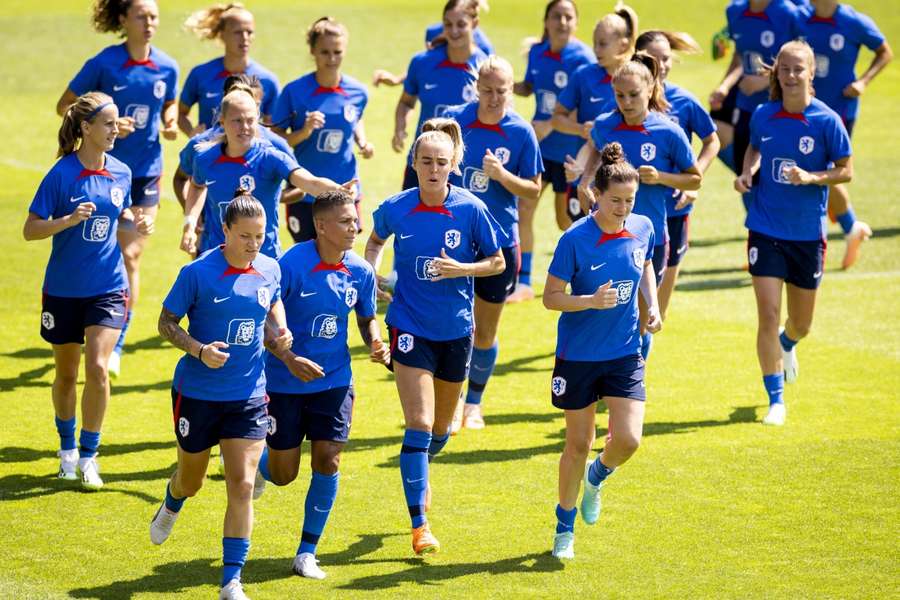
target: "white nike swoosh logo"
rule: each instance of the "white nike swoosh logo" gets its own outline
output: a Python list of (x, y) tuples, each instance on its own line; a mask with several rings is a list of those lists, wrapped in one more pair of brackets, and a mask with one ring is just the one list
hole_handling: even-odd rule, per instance
[(424, 84), (424, 89), (429, 90), (433, 89), (437, 87), (437, 84)]
[(598, 265), (592, 265), (591, 267), (591, 271), (594, 271), (603, 267), (606, 263), (605, 262)]
[(217, 92), (206, 92), (206, 98), (214, 98), (220, 95), (219, 94), (218, 92)]
[(119, 85), (114, 85), (113, 87), (113, 91), (116, 92), (126, 89), (128, 86), (129, 85), (117, 86)]
[(146, 190), (144, 193), (145, 196), (150, 196), (155, 195), (158, 193), (156, 189), (149, 189), (151, 190)]
[(112, 310), (108, 313), (112, 316), (118, 317), (123, 316), (124, 316), (124, 313), (113, 311)]
[(813, 277), (816, 278), (818, 278), (822, 276), (822, 271), (817, 271), (819, 272), (814, 273)]
[(312, 292), (306, 293), (301, 291), (300, 296), (302, 298), (308, 297), (316, 294), (318, 292)]
[(594, 103), (598, 102), (604, 99), (602, 98), (604, 97), (595, 97), (591, 96), (590, 99), (591, 102)]
[(407, 239), (412, 237), (415, 235), (413, 234), (409, 234), (407, 235), (401, 234), (400, 237), (401, 240)]
[(406, 478), (406, 482), (411, 484), (414, 483), (422, 481), (426, 478), (422, 477), (417, 479), (412, 479)]
[(765, 136), (761, 138), (761, 141), (764, 142), (771, 141), (769, 140), (773, 139), (773, 136), (769, 136), (765, 137)]
[(228, 299), (229, 297), (220, 298), (214, 297), (214, 303), (220, 303)]
[(214, 180), (210, 181), (205, 181), (204, 184), (205, 186), (209, 186), (217, 182), (215, 181), (217, 180)]
[(536, 75), (537, 74), (540, 72), (536, 69), (533, 69), (532, 68), (531, 73)]
[(74, 197), (70, 197), (70, 202), (77, 202), (85, 198), (87, 196), (83, 195), (82, 196)]
[(329, 511), (328, 509), (324, 510), (318, 508), (318, 506), (314, 505), (314, 509), (316, 512), (323, 513), (328, 513)]

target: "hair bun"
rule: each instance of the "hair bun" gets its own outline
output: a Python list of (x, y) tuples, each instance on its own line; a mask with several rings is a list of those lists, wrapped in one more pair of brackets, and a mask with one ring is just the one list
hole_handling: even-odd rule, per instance
[(627, 161), (626, 160), (624, 150), (622, 146), (619, 142), (612, 142), (605, 145), (602, 149), (600, 153), (601, 164), (606, 165), (610, 165)]

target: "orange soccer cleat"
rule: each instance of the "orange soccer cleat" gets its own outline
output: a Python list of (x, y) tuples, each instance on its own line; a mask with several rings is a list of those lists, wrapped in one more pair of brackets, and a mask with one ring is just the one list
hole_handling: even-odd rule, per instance
[(414, 552), (418, 555), (431, 554), (439, 552), (440, 548), (440, 544), (430, 530), (429, 524), (425, 523), (419, 527), (412, 529), (412, 545)]

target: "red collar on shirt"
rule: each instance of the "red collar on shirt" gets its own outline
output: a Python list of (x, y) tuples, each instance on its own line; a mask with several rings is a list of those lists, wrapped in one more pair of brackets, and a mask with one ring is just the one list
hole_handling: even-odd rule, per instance
[(813, 14), (808, 21), (809, 23), (813, 23), (828, 24), (832, 26), (837, 26), (837, 23), (834, 17), (821, 17), (817, 15)]
[(259, 272), (255, 270), (251, 262), (250, 266), (245, 269), (240, 269), (229, 265), (223, 273), (222, 277), (233, 275), (241, 275), (246, 274), (253, 275), (262, 276)]
[(335, 87), (326, 87), (319, 85), (313, 93), (313, 97), (314, 96), (322, 94), (334, 93), (339, 94), (344, 96), (348, 96), (348, 93), (339, 85)]
[(224, 69), (216, 75), (216, 79), (225, 79), (231, 76), (237, 74)]
[(500, 134), (505, 137), (507, 137), (505, 132), (502, 127), (498, 124), (487, 124), (482, 122), (476, 118), (476, 120), (471, 123), (467, 126), (468, 128), (488, 130), (493, 131)]
[(319, 272), (326, 271), (341, 272), (346, 274), (351, 275), (350, 271), (342, 261), (338, 263), (334, 264), (324, 262), (320, 260), (320, 261), (312, 270), (312, 272)]
[(608, 84), (612, 82), (612, 77), (608, 72), (601, 81), (601, 83), (606, 84)]
[(635, 125), (629, 125), (623, 120), (620, 124), (615, 127), (614, 131), (630, 131), (637, 132), (645, 134), (649, 134), (643, 124)]
[(452, 212), (442, 204), (437, 206), (430, 206), (426, 205), (420, 200), (418, 204), (410, 212), (410, 214), (423, 212), (428, 213), (433, 213), (442, 214), (454, 218)]
[(808, 121), (803, 113), (794, 113), (788, 112), (782, 108), (774, 114), (772, 118), (777, 119), (781, 118), (797, 120), (802, 122), (808, 125)]
[(557, 61), (562, 61), (561, 52), (554, 52), (550, 49), (546, 49), (542, 54), (542, 56), (550, 58)]
[(225, 163), (232, 163), (247, 166), (247, 161), (244, 156), (232, 157), (227, 155), (223, 152), (215, 161), (216, 164)]
[(636, 238), (631, 232), (624, 228), (621, 231), (613, 234), (602, 232), (601, 236), (595, 246), (599, 246), (604, 243), (613, 240), (625, 238)]
[(149, 59), (138, 61), (133, 59), (129, 57), (124, 64), (122, 68), (128, 68), (138, 66), (144, 66), (158, 71), (159, 69), (158, 65), (151, 59)]
[(84, 178), (92, 176), (101, 176), (113, 179), (115, 178), (105, 168), (98, 170), (94, 170), (83, 168), (78, 175), (77, 178), (78, 179)]
[(757, 12), (752, 11), (748, 7), (742, 14), (743, 17), (753, 18), (768, 21), (770, 20), (768, 16), (765, 11)]
[(448, 59), (443, 59), (437, 66), (437, 68), (452, 68), (461, 70), (465, 71), (469, 71), (472, 69), (468, 63), (460, 63), (452, 62)]

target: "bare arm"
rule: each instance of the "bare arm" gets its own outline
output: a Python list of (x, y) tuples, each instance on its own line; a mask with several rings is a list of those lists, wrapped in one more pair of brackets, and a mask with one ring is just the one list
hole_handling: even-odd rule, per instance
[(530, 96), (533, 92), (533, 88), (532, 84), (528, 82), (523, 80), (523, 81), (514, 83), (513, 88), (513, 93), (519, 96), (526, 97)]
[(378, 299), (389, 303), (392, 299), (391, 294), (383, 289), (387, 282), (386, 278), (378, 274), (382, 258), (383, 251), (386, 241), (378, 237), (373, 231), (365, 244), (364, 258), (373, 268), (376, 274), (376, 295)]
[(606, 309), (615, 307), (617, 303), (617, 290), (611, 287), (611, 280), (598, 287), (594, 294), (588, 295), (574, 295), (566, 292), (567, 282), (548, 273), (543, 294), (543, 306), (549, 310), (564, 312), (578, 312), (591, 309)]
[(330, 179), (315, 176), (306, 169), (301, 167), (292, 171), (289, 178), (289, 182), (294, 186), (313, 196), (317, 196), (325, 192), (336, 190), (342, 190), (353, 193), (352, 189), (355, 183), (355, 179), (343, 184), (339, 184)]
[(638, 169), (641, 176), (641, 182), (651, 184), (659, 184), (676, 189), (687, 191), (692, 191), (697, 190), (701, 187), (702, 181), (702, 175), (696, 164), (683, 172), (679, 173), (673, 173), (656, 171), (657, 176), (655, 181), (645, 180), (644, 174), (646, 169), (651, 169), (656, 170), (652, 167), (642, 166)]
[(705, 174), (712, 163), (717, 156), (721, 146), (717, 132), (713, 132), (708, 136), (702, 139), (702, 147), (696, 162), (696, 166), (702, 174)]
[(514, 195), (537, 200), (540, 194), (541, 184), (541, 178), (540, 174), (530, 178), (524, 178), (514, 174), (508, 170), (498, 158), (488, 148), (483, 159), (482, 169), (489, 178), (496, 181), (507, 190)]
[(191, 123), (189, 115), (191, 107), (182, 102), (178, 102), (178, 114), (177, 121), (179, 129), (187, 136), (191, 137), (195, 134), (193, 125)]
[(178, 166), (173, 177), (172, 182), (174, 193), (182, 209), (185, 209), (187, 191), (190, 179), (190, 177)]
[(414, 96), (404, 91), (401, 95), (395, 110), (395, 122), (394, 133), (392, 141), (392, 147), (396, 153), (402, 152), (407, 134), (407, 122), (409, 113), (414, 110), (417, 100), (417, 96)]
[(158, 320), (158, 331), (161, 336), (175, 347), (193, 357), (199, 358), (200, 350), (204, 345), (189, 335), (180, 325), (181, 318), (170, 312), (163, 307)]
[(461, 277), (484, 277), (499, 274), (505, 269), (505, 261), (502, 249), (473, 263), (462, 263), (448, 256), (442, 247), (440, 257), (435, 257), (432, 261), (432, 268), (433, 281)]
[(742, 73), (741, 56), (735, 51), (731, 61), (721, 82), (717, 88), (710, 94), (709, 101), (711, 108), (715, 110), (720, 109), (725, 99), (733, 87), (737, 84), (741, 77)]
[(753, 176), (758, 170), (760, 166), (761, 155), (759, 149), (750, 144), (747, 149), (745, 155), (741, 173), (734, 181), (734, 189), (740, 193), (745, 193), (749, 192), (752, 186), (752, 180)]
[(893, 55), (890, 45), (885, 41), (882, 45), (877, 48), (871, 63), (861, 77), (846, 87), (843, 92), (844, 96), (853, 97), (860, 96), (876, 76), (891, 62)]
[(370, 350), (370, 361), (386, 365), (389, 361), (390, 355), (389, 347), (383, 342), (379, 325), (375, 317), (362, 317), (357, 314), (357, 325), (363, 341)]
[(63, 93), (59, 99), (56, 106), (56, 111), (59, 116), (63, 116), (70, 105), (74, 103), (78, 97), (71, 89), (67, 88)]
[(590, 130), (585, 124), (579, 122), (577, 118), (577, 109), (569, 111), (565, 106), (558, 103), (551, 118), (551, 123), (554, 129), (561, 132), (582, 137), (588, 139)]
[(852, 164), (852, 157), (848, 156), (835, 161), (834, 166), (828, 170), (813, 172), (808, 172), (796, 166), (787, 170), (786, 175), (793, 185), (813, 185), (830, 186), (842, 183), (848, 183), (852, 178), (853, 171)]
[(655, 272), (653, 268), (652, 261), (647, 260), (644, 265), (644, 269), (639, 286), (640, 292), (646, 303), (648, 312), (647, 330), (654, 333), (660, 330), (662, 326), (662, 321), (659, 308), (657, 292), (657, 284)]
[(45, 239), (71, 227), (78, 225), (88, 218), (96, 208), (95, 204), (91, 202), (80, 203), (75, 212), (57, 219), (44, 219), (33, 213), (29, 212), (23, 228), (23, 236), (26, 241), (31, 241)]

